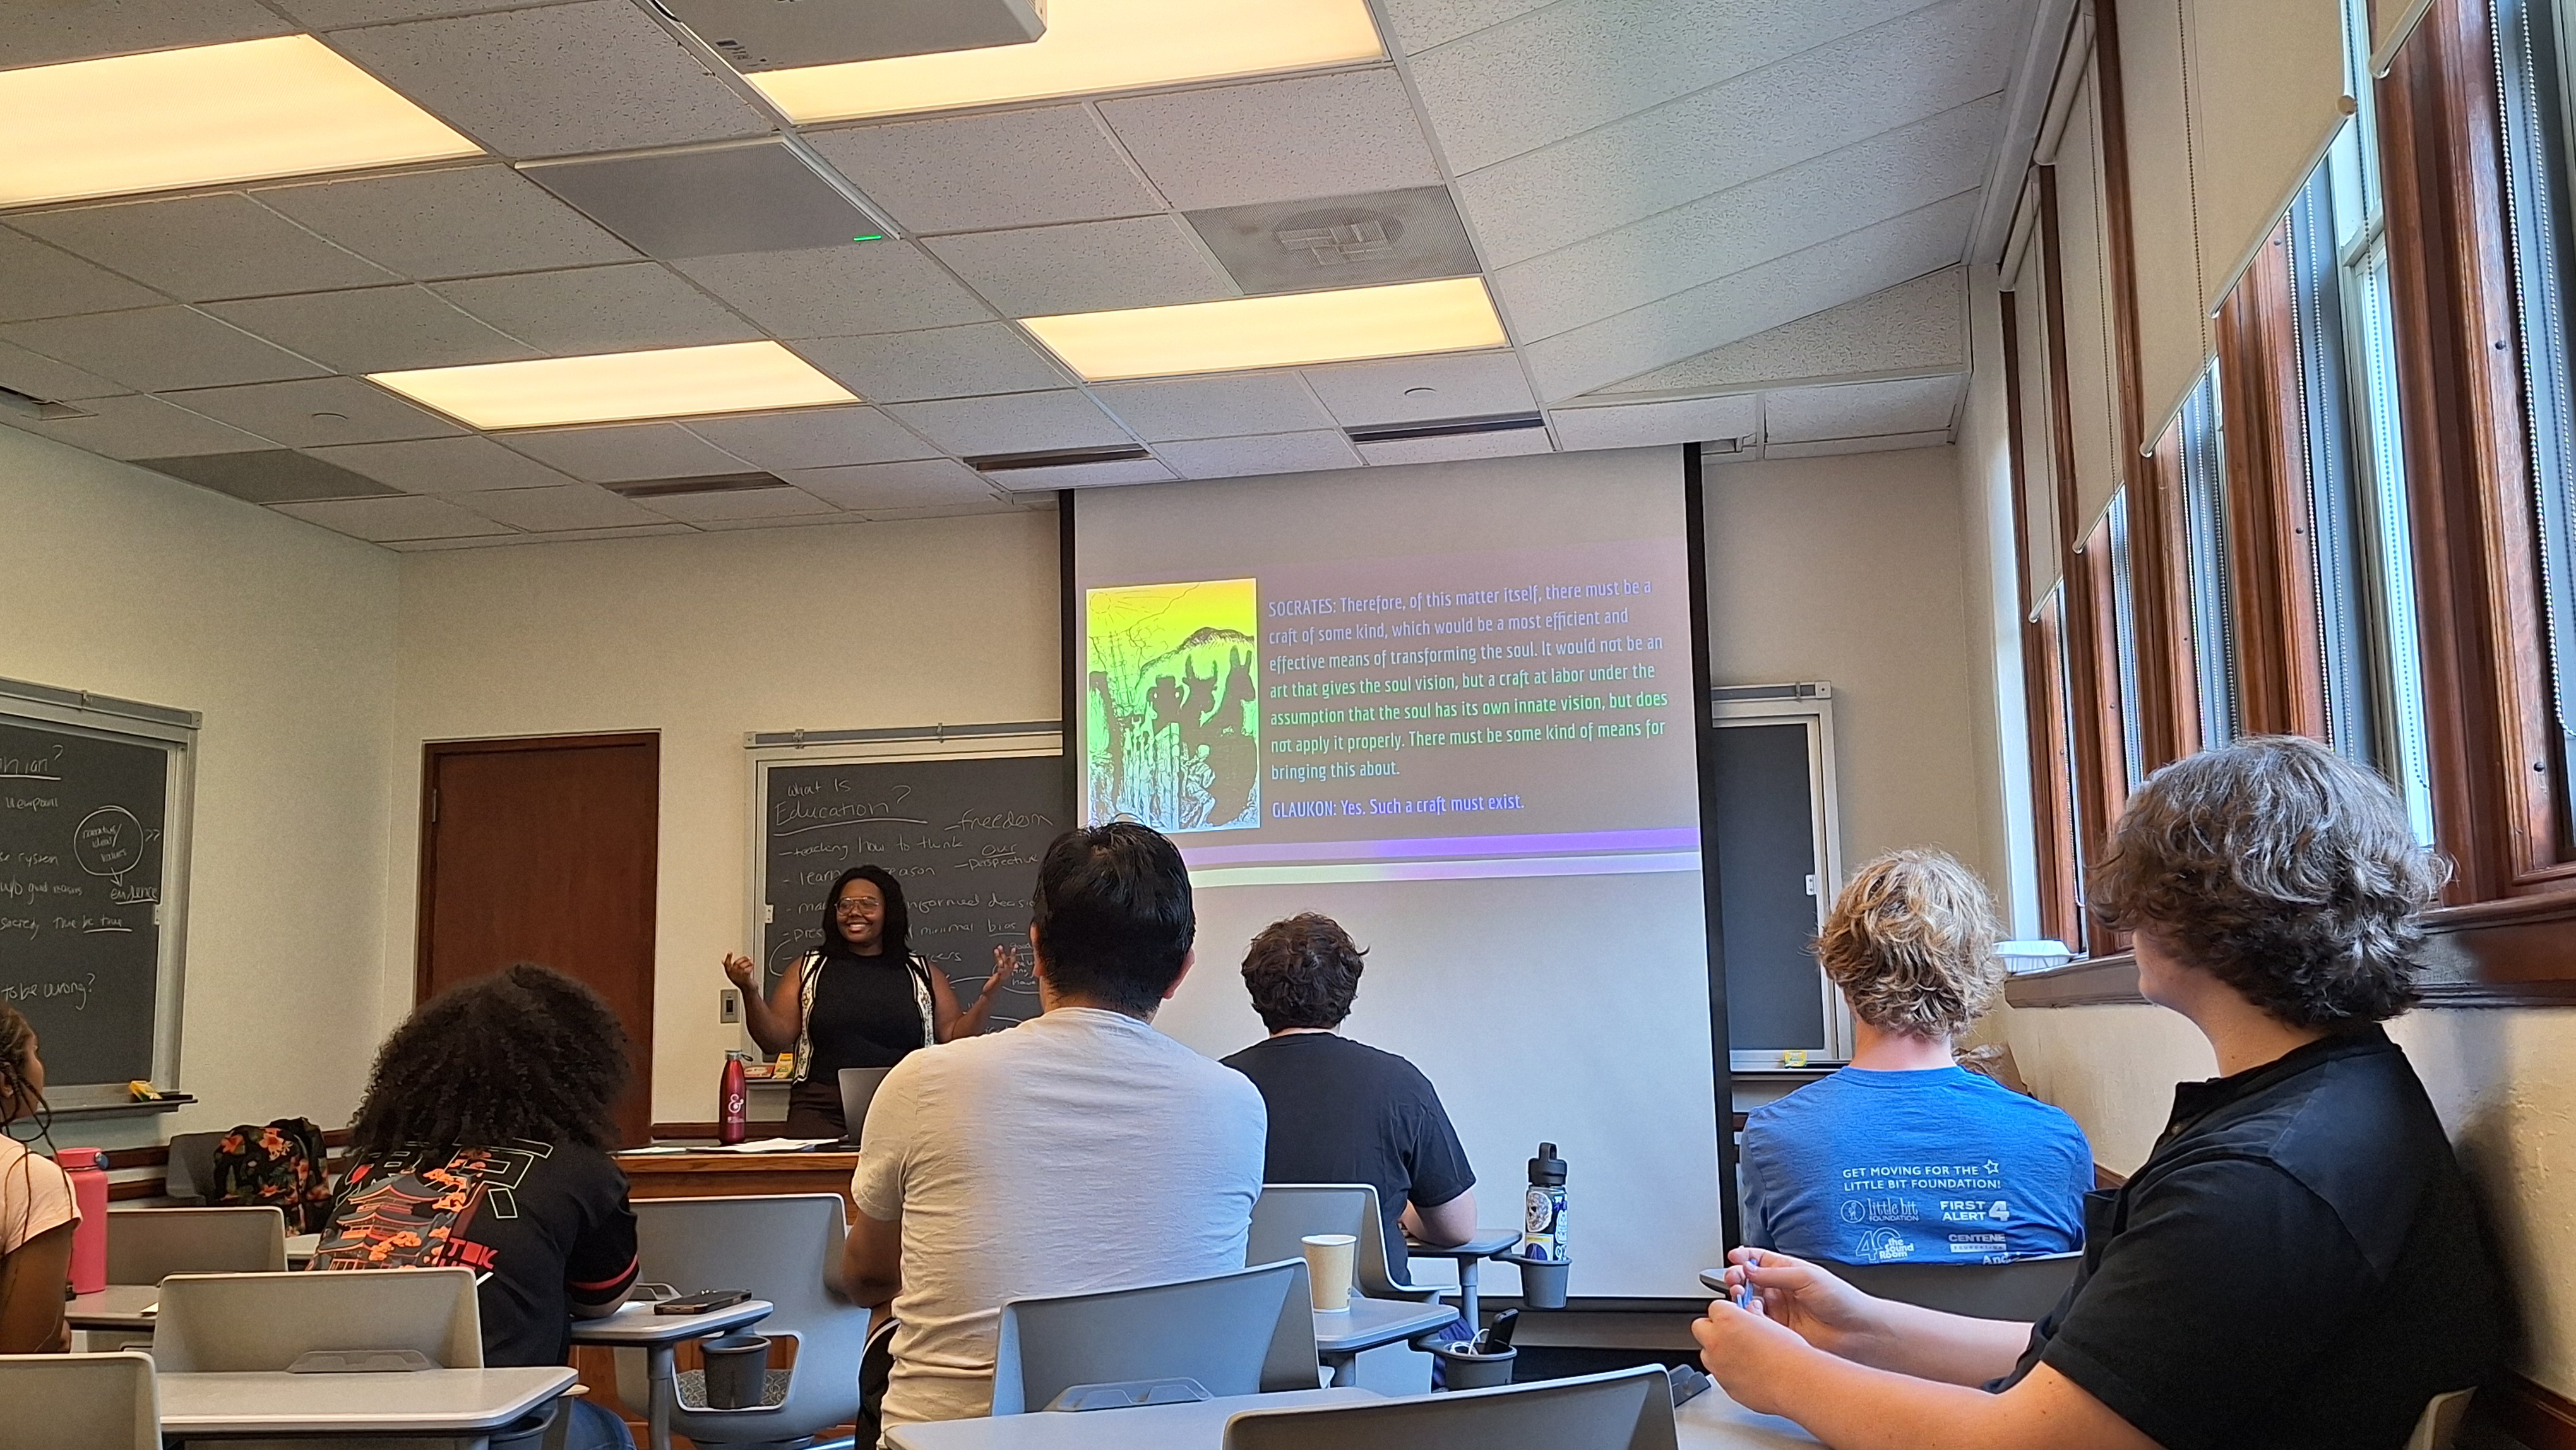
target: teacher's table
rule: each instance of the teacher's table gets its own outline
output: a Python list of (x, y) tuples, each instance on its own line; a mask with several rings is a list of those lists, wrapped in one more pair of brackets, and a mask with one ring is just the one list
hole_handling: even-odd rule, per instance
[(859, 1156), (854, 1152), (815, 1152), (739, 1153), (695, 1150), (678, 1153), (652, 1152), (619, 1154), (615, 1161), (628, 1177), (632, 1199), (830, 1193), (847, 1199)]
[(519, 1420), (563, 1393), (576, 1379), (569, 1367), (536, 1367), (365, 1374), (295, 1374), (279, 1372), (157, 1374), (156, 1380), (164, 1438), (185, 1441), (257, 1438), (374, 1439), (398, 1436), (417, 1446), (478, 1447), (495, 1430)]

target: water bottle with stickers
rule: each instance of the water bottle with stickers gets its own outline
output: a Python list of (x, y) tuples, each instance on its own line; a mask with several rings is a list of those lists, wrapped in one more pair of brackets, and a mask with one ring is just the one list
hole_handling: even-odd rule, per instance
[(1569, 1257), (1566, 1211), (1566, 1165), (1553, 1143), (1542, 1142), (1528, 1165), (1529, 1184), (1525, 1200), (1525, 1221), (1518, 1252), (1511, 1258), (1520, 1266), (1524, 1302), (1535, 1308), (1564, 1308)]

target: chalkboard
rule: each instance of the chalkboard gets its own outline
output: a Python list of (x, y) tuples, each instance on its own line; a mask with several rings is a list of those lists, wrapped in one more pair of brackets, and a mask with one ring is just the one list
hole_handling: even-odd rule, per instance
[[(1031, 897), (1043, 850), (1072, 821), (1069, 780), (1061, 753), (1034, 755), (817, 761), (765, 759), (757, 770), (763, 958), (771, 985), (800, 955), (818, 946), (826, 890), (843, 869), (865, 863), (881, 865), (899, 881), (907, 900), (910, 949), (949, 977), (962, 1006), (972, 1004), (993, 969), (993, 947), (1014, 946), (1025, 964)], [(1038, 1015), (1033, 981), (1024, 969), (1006, 984), (990, 1019), (995, 1029)]]
[[(18, 1008), (38, 1031), (51, 1097), (59, 1107), (122, 1099), (126, 1080), (159, 1078), (166, 1087), (176, 1065), (164, 998), (174, 1003), (176, 914), (164, 911), (175, 858), (171, 832), (175, 742), (18, 714), (15, 700), (0, 700), (0, 997)], [(103, 1084), (114, 1091), (83, 1092)]]

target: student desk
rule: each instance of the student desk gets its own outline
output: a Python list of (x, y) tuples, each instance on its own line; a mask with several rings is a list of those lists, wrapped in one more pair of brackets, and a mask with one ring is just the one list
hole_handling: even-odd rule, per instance
[(98, 1292), (77, 1296), (65, 1304), (65, 1321), (74, 1330), (148, 1335), (154, 1329), (154, 1315), (147, 1311), (157, 1309), (160, 1292), (158, 1285), (132, 1285), (110, 1284)]
[(629, 1303), (610, 1316), (574, 1320), (570, 1336), (572, 1343), (643, 1350), (646, 1356), (649, 1400), (647, 1450), (671, 1450), (671, 1423), (676, 1404), (675, 1349), (680, 1342), (723, 1334), (765, 1319), (774, 1309), (772, 1302), (754, 1299), (697, 1315), (657, 1315), (649, 1303)]
[(156, 1376), (163, 1435), (176, 1440), (294, 1437), (327, 1439), (393, 1437), (464, 1447), (477, 1445), (490, 1433), (540, 1408), (575, 1383), (574, 1372), (564, 1366), (371, 1374), (290, 1374), (283, 1372), (161, 1374)]
[(829, 1193), (847, 1199), (858, 1160), (857, 1152), (791, 1152), (748, 1154), (713, 1151), (692, 1151), (680, 1153), (619, 1154), (614, 1161), (628, 1177), (632, 1199)]
[(1460, 1315), (1471, 1333), (1480, 1330), (1479, 1270), (1481, 1262), (1516, 1247), (1521, 1236), (1518, 1230), (1480, 1228), (1465, 1242), (1452, 1246), (1430, 1246), (1406, 1239), (1405, 1250), (1411, 1259), (1447, 1259), (1455, 1262), (1461, 1301)]
[(1455, 1317), (1455, 1311), (1438, 1301), (1427, 1304), (1406, 1300), (1369, 1299), (1353, 1294), (1347, 1311), (1328, 1312), (1318, 1311), (1313, 1314), (1319, 1361), (1330, 1369), (1334, 1387), (1348, 1386), (1358, 1354), (1366, 1350), (1403, 1341), (1446, 1325)]

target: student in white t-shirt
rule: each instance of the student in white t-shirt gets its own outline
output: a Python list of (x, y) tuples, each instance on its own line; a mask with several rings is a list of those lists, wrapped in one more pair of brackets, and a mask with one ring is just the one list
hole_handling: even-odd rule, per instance
[(881, 1410), (883, 1427), (989, 1414), (999, 1305), (1008, 1299), (1085, 1292), (1213, 1275), (1243, 1268), (1251, 1211), (1263, 1178), (1266, 1106), (1249, 1079), (1157, 1032), (1150, 1020), (1191, 967), (1195, 922), (1187, 873), (1173, 844), (1146, 826), (1124, 821), (1060, 836), (1041, 863), (1031, 931), (1044, 1014), (1012, 1029), (917, 1051), (895, 1067), (874, 1095), (852, 1192), (860, 1211), (846, 1244), (844, 1283), (859, 1304), (892, 1304), (894, 1365)]
[[(70, 1348), (63, 1308), (77, 1208), (67, 1174), (52, 1161), (29, 1150), (17, 1137), (0, 1131), (0, 1353), (60, 1353)], [(0, 1129), (43, 1112), (45, 1076), (34, 1029), (14, 1007), (0, 1002)]]

